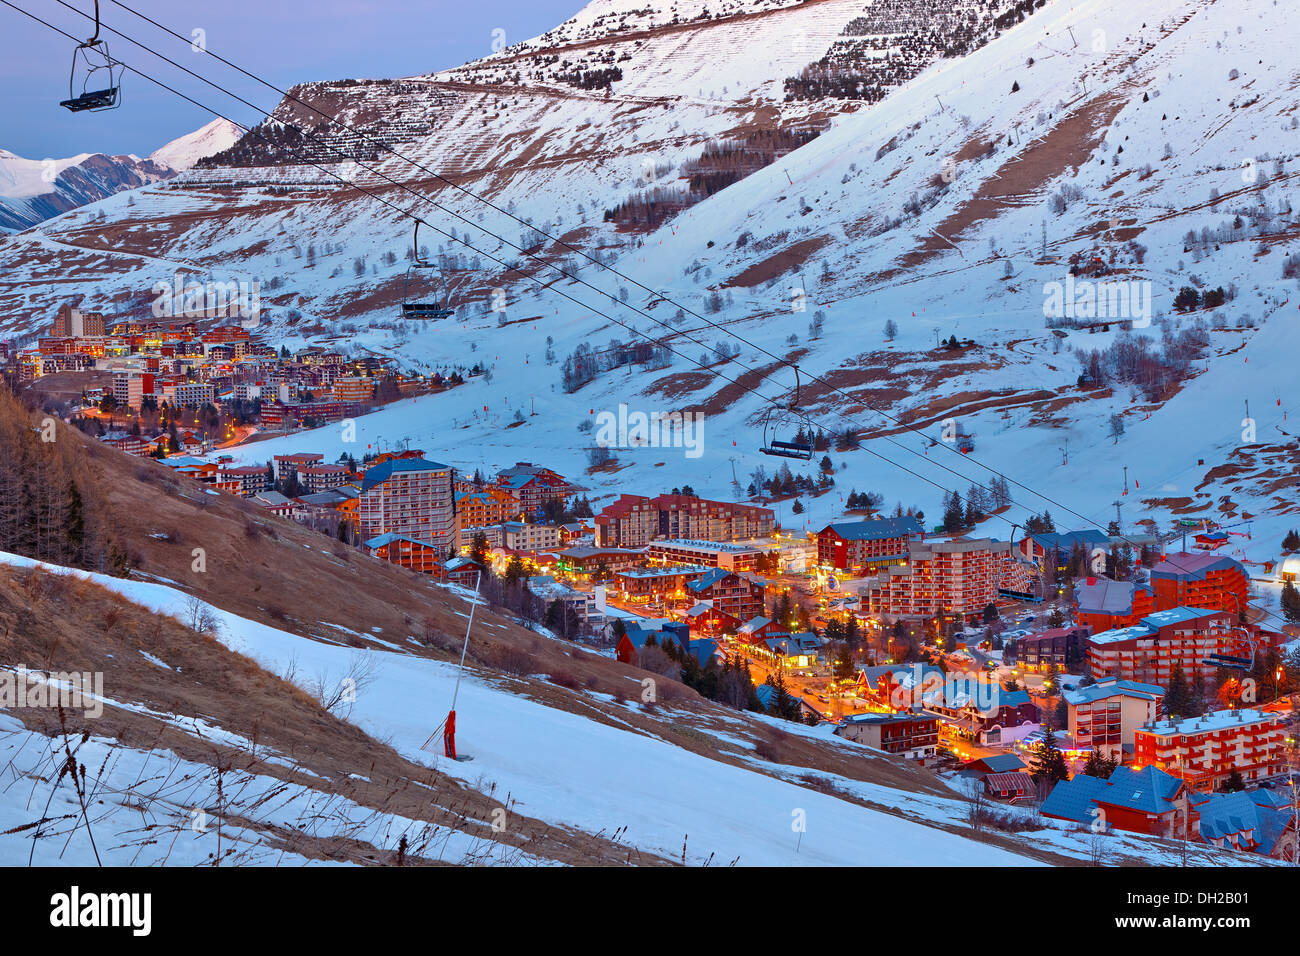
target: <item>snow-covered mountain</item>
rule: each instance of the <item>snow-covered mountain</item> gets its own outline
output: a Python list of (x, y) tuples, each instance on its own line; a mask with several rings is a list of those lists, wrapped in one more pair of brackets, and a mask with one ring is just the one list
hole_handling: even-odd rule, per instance
[(201, 159), (231, 147), (242, 131), (234, 123), (219, 118), (195, 131), (170, 142), (143, 159), (137, 156), (87, 153), (64, 159), (26, 159), (0, 148), (0, 231), (19, 231), (69, 211), (126, 190), (161, 181), (190, 168)]
[(0, 230), (17, 231), (125, 190), (162, 180), (175, 174), (173, 169), (152, 160), (129, 155), (82, 154), (64, 159), (30, 160), (0, 148)]
[[(833, 451), (835, 491), (775, 505), (789, 527), (836, 517), (851, 486), (935, 513), (941, 491), (989, 478), (982, 461), (1069, 507), (1013, 487), (1012, 521), (1048, 508), (1065, 527), (1107, 522), (1121, 500), (1123, 522), (1191, 516), (1260, 521), (1243, 556), (1271, 557), (1274, 527), (1293, 520), (1295, 475), (1288, 414), (1297, 231), (1288, 188), (1295, 181), (1297, 69), (1273, 7), (1200, 0), (971, 3), (939, 12), (921, 0), (783, 2), (642, 4), (597, 2), (556, 30), (451, 71), (399, 80), (303, 84), (293, 95), (347, 121), (345, 130), (289, 98), (257, 132), (184, 175), (61, 217), (0, 246), (7, 274), (65, 280), (0, 288), (0, 331), (28, 332), (72, 294), (124, 312), (148, 305), (151, 285), (181, 268), (260, 282), (268, 334), (290, 345), (311, 340), (398, 354), (414, 370), (487, 362), (496, 377), (384, 419), (457, 466), (507, 465), (544, 447), (556, 467), (581, 475), (596, 409), (697, 407), (708, 414), (709, 450), (697, 460), (651, 448), (620, 451), (621, 471), (587, 476), (598, 495), (688, 483), (703, 494), (740, 494), (758, 465), (763, 398), (795, 399), (790, 361), (803, 369), (800, 409), (827, 430), (856, 430), (864, 448)], [(1130, 339), (1124, 322), (1045, 317), (1044, 308), (1072, 270), (1091, 280), (1128, 282), (1152, 306)], [(441, 253), (459, 314), (433, 326), (400, 321), (401, 297), (430, 294), (408, 275), (411, 211), (448, 235), (421, 230), (431, 256)], [(564, 359), (586, 344), (605, 368), (571, 394), (560, 380)], [(1178, 314), (1172, 300), (1180, 288), (1225, 289), (1222, 306)], [(621, 360), (640, 333), (672, 350), (637, 366)], [(930, 443), (959, 426), (976, 437), (970, 457)], [(527, 427), (498, 427), (522, 408)], [(1123, 496), (1125, 464), (1138, 495)], [(1256, 429), (1242, 425), (1248, 399)]]
[(149, 159), (178, 171), (189, 170), (200, 160), (229, 148), (236, 142), (244, 131), (230, 120), (217, 118), (192, 132), (174, 140), (150, 154)]

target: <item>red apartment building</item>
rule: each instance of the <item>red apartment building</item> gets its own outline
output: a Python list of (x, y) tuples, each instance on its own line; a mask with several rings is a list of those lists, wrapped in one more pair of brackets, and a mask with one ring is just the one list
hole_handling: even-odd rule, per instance
[(536, 466), (529, 462), (518, 462), (512, 468), (501, 470), (496, 486), (518, 500), (520, 509), (532, 514), (547, 501), (565, 499), (569, 496), (570, 485), (561, 475), (547, 468)]
[(887, 568), (878, 576), (866, 579), (860, 595), (870, 612), (895, 617), (931, 617), (943, 614), (975, 615), (981, 613), (987, 605), (996, 601), (1004, 564), (1009, 558), (1009, 543), (985, 539), (926, 543), (909, 543), (907, 564)]
[(1226, 782), (1234, 769), (1247, 784), (1281, 773), (1285, 767), (1285, 715), (1257, 710), (1223, 710), (1179, 721), (1163, 720), (1145, 725), (1136, 732), (1134, 760), (1137, 766), (1154, 766), (1185, 781), (1189, 786), (1212, 790)]
[(817, 537), (817, 560), (819, 565), (858, 575), (875, 572), (878, 568), (906, 563), (910, 544), (913, 540), (924, 541), (924, 530), (916, 517), (907, 516), (831, 524), (821, 530)]
[(1205, 662), (1212, 655), (1237, 653), (1238, 637), (1235, 631), (1235, 614), (1221, 611), (1181, 608), (1150, 613), (1136, 624), (1095, 634), (1088, 641), (1088, 661), (1094, 678), (1113, 677), (1167, 687), (1176, 664), (1189, 679), (1198, 675), (1205, 680), (1213, 677), (1218, 668)]
[(1149, 586), (1123, 581), (1114, 581), (1105, 577), (1090, 577), (1076, 583), (1074, 596), (1075, 610), (1074, 619), (1077, 624), (1090, 626), (1095, 633), (1136, 625), (1142, 619), (1156, 610), (1153, 590)]
[(1155, 591), (1155, 608), (1159, 610), (1176, 607), (1204, 608), (1230, 612), (1242, 617), (1246, 609), (1249, 584), (1246, 568), (1239, 562), (1227, 556), (1204, 553), (1179, 552), (1168, 555), (1151, 569), (1151, 578)]
[(642, 547), (656, 539), (689, 539), (701, 541), (728, 542), (770, 536), (775, 525), (774, 512), (769, 508), (715, 501), (682, 495), (660, 495), (654, 498), (622, 494), (617, 501), (607, 506), (594, 519), (597, 545), (604, 547)]

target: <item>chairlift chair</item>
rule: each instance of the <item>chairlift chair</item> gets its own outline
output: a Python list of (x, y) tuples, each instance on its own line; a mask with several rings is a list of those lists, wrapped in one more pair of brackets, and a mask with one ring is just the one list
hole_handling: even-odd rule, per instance
[[(68, 98), (58, 104), (73, 112), (99, 112), (119, 108), (121, 101), (120, 79), (124, 69), (123, 65), (111, 57), (106, 41), (99, 39), (100, 24), (98, 0), (95, 1), (95, 31), (91, 38), (79, 45), (74, 52), (70, 73)], [(100, 73), (106, 74), (108, 87), (100, 89), (90, 89), (93, 79)], [(84, 74), (81, 91), (76, 93), (75, 85), (79, 64)]]
[[(448, 317), (454, 314), (454, 309), (449, 308), (449, 291), (440, 267), (422, 258), (418, 240), (419, 219), (415, 219), (414, 240), (411, 263), (404, 278), (402, 312), (402, 319), (436, 319)], [(414, 301), (411, 290), (412, 274), (424, 269), (439, 269), (439, 281), (442, 287), (442, 299), (430, 302)]]
[[(811, 423), (797, 411), (800, 393), (799, 367), (793, 366), (796, 378), (795, 390), (790, 404), (784, 409), (774, 407), (767, 410), (762, 418), (763, 442), (759, 450), (765, 454), (780, 457), (807, 461), (813, 458), (812, 434), (813, 430)], [(790, 435), (790, 440), (778, 438), (780, 434)], [(806, 437), (800, 441), (800, 434)]]

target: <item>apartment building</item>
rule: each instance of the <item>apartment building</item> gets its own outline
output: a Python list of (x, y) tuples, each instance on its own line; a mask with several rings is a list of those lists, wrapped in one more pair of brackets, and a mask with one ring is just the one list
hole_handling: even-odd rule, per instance
[(458, 529), (477, 528), (520, 517), (522, 506), (516, 498), (501, 490), (493, 487), (488, 487), (481, 490), (474, 490), (459, 494), (456, 500), (456, 517)]
[(217, 470), (216, 483), (218, 490), (227, 490), (246, 498), (250, 497), (272, 488), (272, 479), (265, 466), (239, 466), (237, 467), (222, 467)]
[(762, 553), (760, 549), (751, 546), (708, 540), (669, 539), (652, 541), (645, 549), (645, 556), (648, 563), (655, 565), (691, 564), (711, 568), (720, 568), (733, 571), (752, 571)]
[(317, 493), (346, 484), (351, 476), (351, 471), (344, 465), (312, 465), (298, 468), (297, 472), (299, 483), (310, 493)]
[(864, 578), (859, 592), (861, 599), (871, 613), (899, 618), (928, 617), (944, 614), (976, 615), (996, 600), (1004, 563), (1009, 560), (1010, 544), (985, 538), (927, 543), (909, 542), (906, 565), (890, 567), (876, 577)]
[(490, 525), (461, 528), (457, 533), (457, 540), (460, 548), (469, 548), (478, 534), (484, 535), (489, 547), (528, 552), (556, 550), (560, 542), (560, 531), (559, 527), (514, 521), (505, 521)]
[(1285, 715), (1257, 710), (1222, 710), (1196, 718), (1154, 721), (1135, 731), (1134, 759), (1137, 766), (1154, 766), (1194, 787), (1215, 788), (1226, 782), (1234, 769), (1247, 784), (1281, 773), (1285, 767)]
[(715, 501), (683, 495), (662, 495), (652, 498), (622, 493), (617, 501), (607, 506), (594, 519), (597, 545), (605, 547), (642, 547), (657, 539), (688, 539), (700, 541), (731, 542), (770, 536), (776, 523), (771, 509), (754, 506)]
[(1178, 552), (1167, 555), (1151, 569), (1150, 576), (1155, 593), (1155, 605), (1157, 610), (1175, 607), (1184, 607), (1212, 609), (1243, 615), (1247, 605), (1249, 576), (1244, 565), (1228, 556), (1196, 552)]
[(390, 532), (445, 548), (451, 547), (455, 536), (450, 466), (417, 458), (391, 459), (368, 469), (363, 477), (357, 507), (359, 531), (363, 541)]
[(206, 405), (215, 405), (216, 399), (214, 386), (208, 383), (186, 382), (180, 382), (163, 386), (163, 397), (172, 407), (182, 408), (187, 407), (202, 408)]
[(370, 401), (374, 394), (374, 383), (372, 378), (358, 376), (341, 376), (333, 379), (332, 390), (333, 401), (339, 402), (364, 403)]
[(155, 377), (152, 373), (133, 371), (119, 371), (113, 373), (113, 396), (119, 407), (139, 409), (144, 396), (153, 396), (155, 392)]
[(1197, 676), (1207, 680), (1216, 674), (1217, 666), (1206, 662), (1211, 655), (1236, 653), (1235, 614), (1213, 610), (1176, 608), (1147, 615), (1136, 624), (1095, 634), (1089, 639), (1088, 658), (1092, 675), (1097, 678), (1112, 677), (1149, 683), (1167, 687), (1176, 664), (1189, 679)]
[(50, 333), (52, 337), (102, 337), (106, 335), (105, 321), (101, 312), (84, 312), (69, 305), (64, 305), (59, 308)]
[(1071, 666), (1082, 662), (1086, 655), (1087, 643), (1093, 632), (1090, 626), (1052, 628), (1036, 633), (1017, 638), (1012, 645), (1015, 661), (1020, 668), (1032, 672), (1042, 672), (1055, 668), (1059, 670), (1069, 670)]
[(1109, 677), (1093, 685), (1062, 692), (1068, 711), (1068, 733), (1082, 749), (1096, 749), (1105, 756), (1124, 760), (1126, 749), (1131, 756), (1135, 743), (1135, 736), (1138, 729), (1159, 719), (1164, 693), (1163, 687)]
[(817, 562), (820, 566), (854, 574), (872, 573), (881, 568), (905, 563), (908, 557), (908, 546), (913, 540), (924, 540), (924, 529), (914, 516), (905, 516), (862, 521), (837, 523), (826, 526), (817, 534)]
[(1148, 585), (1125, 581), (1115, 581), (1103, 576), (1095, 576), (1076, 582), (1074, 591), (1075, 619), (1076, 624), (1091, 626), (1096, 633), (1134, 625), (1156, 610), (1154, 590)]

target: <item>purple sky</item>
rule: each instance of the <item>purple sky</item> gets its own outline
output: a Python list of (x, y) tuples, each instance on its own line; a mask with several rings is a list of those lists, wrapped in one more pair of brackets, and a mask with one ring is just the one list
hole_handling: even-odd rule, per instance
[[(132, 7), (188, 38), (195, 29), (204, 29), (208, 48), (284, 89), (299, 81), (353, 77), (390, 77), (427, 73), (490, 54), (495, 30), (502, 30), (507, 44), (543, 33), (583, 8), (587, 0), (475, 0), (471, 2), (399, 0), (224, 0), (201, 3), (190, 0), (123, 0)], [(67, 96), (68, 74), (75, 44), (10, 8), (0, 4), (0, 82), (4, 89), (0, 123), (0, 146), (26, 158), (60, 158), (86, 152), (148, 154), (163, 144), (210, 121), (213, 116), (127, 71), (122, 108), (110, 112), (72, 114), (56, 104)], [(103, 22), (230, 89), (269, 112), (279, 96), (142, 21), (110, 0), (100, 0)], [(113, 54), (247, 126), (260, 116), (114, 34), (103, 32)], [(93, 23), (53, 0), (10, 0), (78, 37), (89, 37)], [(92, 13), (94, 0), (66, 0), (75, 9)]]

